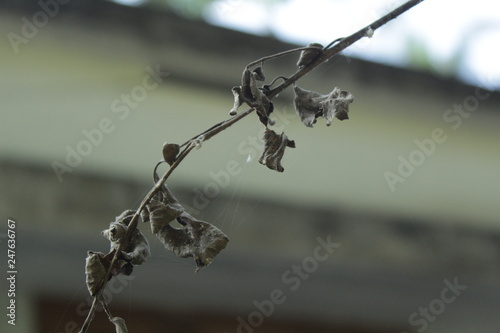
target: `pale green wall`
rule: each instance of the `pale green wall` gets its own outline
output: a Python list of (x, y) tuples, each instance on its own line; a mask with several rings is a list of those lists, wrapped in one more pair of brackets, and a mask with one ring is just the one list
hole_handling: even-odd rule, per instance
[[(244, 187), (244, 194), (280, 199), (292, 203), (312, 203), (449, 221), (498, 229), (496, 199), (500, 191), (498, 142), (500, 137), (496, 124), (499, 118), (498, 106), (487, 100), (455, 130), (442, 117), (456, 103), (461, 103), (469, 96), (461, 94), (452, 95), (421, 87), (414, 88), (427, 92), (418, 96), (410, 85), (390, 90), (345, 78), (339, 82), (319, 74), (316, 78), (303, 80), (306, 87), (326, 93), (336, 85), (351, 91), (355, 97), (349, 121), (335, 122), (328, 129), (320, 119), (313, 129), (307, 128), (291, 117), (287, 117), (286, 134), (297, 143), (297, 148), (288, 150), (284, 160), (285, 174), (276, 174), (259, 165), (256, 158), (247, 164), (247, 155), (242, 153), (248, 136), (257, 136), (262, 127), (253, 115), (204, 145), (202, 150), (194, 152), (176, 173), (172, 180), (202, 187), (210, 181), (209, 172), (219, 172), (232, 159), (243, 167), (243, 171), (231, 179), (229, 194), (238, 186)], [(66, 32), (49, 25), (15, 55), (5, 38), (1, 40), (1, 69), (2, 113), (0, 149), (3, 155), (48, 166), (55, 160), (64, 162), (66, 145), (74, 147), (84, 138), (81, 131), (94, 129), (103, 118), (109, 118), (114, 128), (71, 175), (84, 172), (125, 175), (139, 179), (150, 178), (151, 167), (160, 156), (160, 149), (164, 141), (181, 142), (226, 117), (232, 103), (229, 84), (227, 90), (194, 87), (167, 77), (164, 84), (149, 92), (146, 98), (122, 121), (112, 110), (113, 101), (142, 83), (148, 66), (154, 67), (162, 56), (149, 54), (135, 40), (102, 40), (95, 36), (78, 30)], [(413, 140), (429, 138), (434, 128), (441, 128), (447, 137), (414, 173), (392, 193), (383, 176), (386, 171), (397, 172), (399, 154), (406, 157), (416, 148)], [(220, 59), (219, 66), (232, 65), (239, 60), (241, 67), (250, 59)], [(290, 101), (283, 98), (278, 101), (287, 103), (278, 110), (295, 114)], [(179, 65), (210, 69), (212, 64), (192, 63)], [(166, 71), (176, 70), (166, 57), (162, 62)], [(6, 30), (16, 26), (17, 22), (5, 20)], [(170, 45), (176, 54), (185, 52)], [(278, 120), (277, 129), (284, 123)]]

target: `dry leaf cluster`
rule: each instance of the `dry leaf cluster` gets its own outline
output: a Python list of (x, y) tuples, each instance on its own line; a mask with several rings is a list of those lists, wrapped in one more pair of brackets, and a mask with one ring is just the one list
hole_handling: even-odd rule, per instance
[[(196, 270), (209, 265), (228, 243), (228, 237), (214, 225), (197, 219), (190, 215), (163, 182), (140, 212), (140, 217), (144, 223), (149, 223), (151, 231), (161, 242), (167, 250), (182, 258), (192, 257), (196, 265)], [(110, 223), (108, 229), (102, 231), (102, 235), (110, 241), (110, 253), (105, 253), (89, 251), (86, 261), (86, 280), (88, 289), (91, 295), (101, 302), (117, 332), (127, 332), (124, 320), (111, 315), (104, 300), (100, 294), (107, 281), (106, 277), (111, 278), (119, 274), (129, 275), (133, 272), (134, 266), (141, 265), (151, 257), (149, 242), (137, 227), (129, 230), (129, 225), (137, 212), (133, 210), (126, 210)], [(263, 139), (265, 144), (259, 163), (279, 172), (284, 171), (281, 161), (287, 147), (295, 148), (295, 142), (287, 137), (284, 133), (278, 134), (269, 127), (276, 123), (270, 117), (274, 109), (270, 88), (277, 79), (270, 84), (258, 84), (266, 81), (262, 64), (252, 70), (247, 66), (243, 72), (241, 85), (232, 88), (235, 103), (229, 113), (234, 116), (241, 105), (245, 103), (256, 111), (260, 121), (266, 128)], [(295, 95), (294, 104), (298, 115), (305, 126), (312, 127), (318, 117), (325, 117), (328, 126), (335, 117), (340, 120), (348, 119), (348, 108), (353, 99), (351, 93), (335, 88), (330, 94), (324, 95), (294, 86)], [(174, 143), (165, 143), (162, 149), (163, 160), (154, 168), (154, 180), (157, 184), (159, 180), (156, 169), (160, 163), (166, 163), (172, 167), (181, 153), (181, 146)], [(310, 44), (300, 55), (297, 66), (302, 69), (320, 56), (324, 50), (321, 44)], [(204, 138), (203, 134), (191, 140), (194, 146), (199, 148)]]
[[(117, 333), (128, 333), (124, 319), (112, 316), (102, 295), (103, 290), (108, 280), (119, 274), (130, 275), (135, 266), (145, 263), (151, 256), (148, 240), (137, 228), (139, 215), (144, 223), (149, 223), (152, 232), (171, 253), (183, 258), (190, 257), (194, 259), (197, 271), (201, 268), (209, 265), (228, 243), (228, 237), (214, 225), (197, 219), (190, 215), (173, 195), (165, 184), (166, 180), (187, 154), (194, 148), (199, 148), (204, 141), (221, 132), (253, 111), (258, 115), (260, 121), (265, 127), (264, 138), (264, 150), (258, 162), (277, 172), (284, 172), (281, 162), (287, 147), (295, 148), (295, 142), (287, 137), (284, 132), (278, 134), (270, 128), (276, 123), (270, 117), (275, 107), (272, 100), (280, 92), (293, 84), (295, 96), (293, 103), (297, 114), (305, 126), (312, 127), (320, 117), (326, 118), (326, 126), (330, 126), (334, 119), (343, 120), (348, 119), (349, 106), (354, 101), (351, 93), (336, 87), (329, 93), (325, 95), (296, 86), (296, 81), (313, 69), (363, 37), (372, 37), (375, 30), (424, 0), (410, 0), (364, 28), (347, 37), (336, 39), (325, 47), (315, 42), (303, 48), (289, 50), (262, 58), (246, 66), (242, 74), (241, 85), (232, 88), (234, 99), (233, 106), (229, 113), (233, 117), (214, 126), (184, 144), (166, 143), (162, 150), (163, 159), (154, 168), (154, 187), (143, 200), (137, 211), (127, 210), (118, 216), (101, 234), (110, 241), (110, 251), (107, 253), (88, 251), (85, 268), (87, 288), (95, 300), (79, 333), (86, 333), (95, 313), (97, 304), (101, 304)], [(289, 78), (278, 76), (269, 83), (265, 85), (264, 62), (294, 53), (301, 51), (297, 64), (298, 71)], [(157, 176), (156, 169), (160, 163), (167, 163), (170, 167), (161, 179)], [(251, 108), (238, 114), (238, 108), (245, 103)], [(278, 87), (271, 88), (279, 80), (284, 80)]]
[[(228, 237), (214, 225), (197, 219), (190, 215), (173, 195), (164, 182), (140, 212), (142, 222), (150, 224), (151, 231), (161, 242), (167, 250), (182, 258), (192, 257), (196, 265), (196, 270), (209, 265), (228, 243)], [(133, 272), (134, 266), (141, 265), (151, 257), (149, 242), (137, 227), (129, 230), (129, 225), (137, 212), (133, 210), (126, 210), (110, 223), (108, 229), (102, 231), (102, 235), (110, 241), (110, 253), (105, 253), (89, 251), (86, 261), (86, 282), (90, 294), (100, 301), (108, 314), (110, 320), (115, 326), (117, 332), (127, 332), (124, 320), (119, 317), (114, 317), (110, 314), (106, 304), (100, 293), (106, 284), (106, 277), (111, 278), (119, 274), (129, 275)], [(243, 72), (241, 86), (233, 87), (234, 103), (229, 115), (236, 115), (239, 107), (244, 103), (255, 109), (260, 121), (266, 128), (264, 136), (264, 150), (258, 162), (279, 173), (284, 171), (281, 161), (287, 147), (295, 148), (295, 142), (287, 137), (284, 133), (278, 134), (268, 127), (276, 123), (269, 117), (274, 110), (270, 88), (276, 79), (270, 85), (258, 85), (266, 80), (262, 65), (250, 70), (248, 66)], [(318, 117), (324, 117), (329, 126), (334, 118), (341, 120), (347, 119), (348, 108), (353, 99), (351, 93), (335, 88), (330, 94), (324, 95), (294, 86), (295, 95), (294, 106), (301, 120), (307, 127), (312, 127)], [(306, 66), (320, 55), (323, 49), (320, 44), (311, 44), (301, 54), (297, 64), (300, 69)], [(159, 163), (166, 163), (172, 167), (181, 153), (181, 146), (174, 143), (165, 143), (162, 149), (163, 160)], [(201, 135), (191, 140), (196, 147), (200, 147), (205, 136)], [(159, 178), (156, 172), (158, 165), (154, 168), (154, 181), (158, 184)]]
[[(142, 212), (141, 216), (144, 222), (149, 222), (151, 226), (151, 230), (163, 244), (165, 248), (181, 258), (192, 257), (195, 261), (197, 268), (196, 272), (201, 268), (209, 265), (221, 250), (225, 248), (228, 242), (228, 238), (225, 234), (212, 224), (198, 220), (191, 216), (174, 197), (168, 188), (164, 185), (162, 188), (150, 202)], [(171, 224), (176, 221), (182, 227), (176, 228)]]
[[(241, 85), (232, 88), (234, 99), (233, 108), (229, 111), (229, 115), (236, 115), (239, 107), (245, 103), (250, 107), (255, 109), (260, 121), (266, 128), (264, 136), (264, 151), (260, 157), (259, 162), (271, 169), (280, 172), (284, 171), (281, 163), (286, 147), (295, 148), (295, 142), (291, 140), (283, 133), (279, 135), (268, 127), (274, 125), (275, 121), (269, 118), (274, 109), (270, 96), (272, 92), (271, 87), (278, 79), (289, 80), (283, 77), (275, 78), (271, 84), (263, 84), (259, 87), (258, 82), (266, 81), (262, 64), (252, 70), (250, 64), (243, 72)], [(303, 89), (294, 84), (294, 105), (298, 116), (307, 127), (312, 127), (318, 117), (325, 117), (326, 125), (330, 126), (334, 118), (341, 120), (348, 119), (349, 106), (353, 101), (353, 95), (349, 92), (336, 87), (329, 94), (325, 95)], [(301, 53), (297, 65), (301, 69), (317, 59), (325, 49), (321, 44), (311, 42)]]

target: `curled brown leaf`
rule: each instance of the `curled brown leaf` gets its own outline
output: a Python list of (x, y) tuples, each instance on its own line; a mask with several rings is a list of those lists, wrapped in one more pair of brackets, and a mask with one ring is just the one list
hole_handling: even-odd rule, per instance
[(227, 236), (215, 226), (209, 223), (201, 221), (195, 219), (187, 213), (183, 213), (179, 218), (182, 223), (186, 225), (181, 228), (176, 228), (168, 224), (166, 225), (156, 234), (165, 247), (176, 255), (183, 258), (189, 257), (193, 257), (197, 266), (197, 270), (203, 267), (208, 266), (219, 253), (219, 252), (225, 248), (228, 242)]
[(91, 295), (94, 296), (100, 291), (103, 285), (103, 280), (111, 266), (111, 276), (115, 276), (121, 273), (128, 275), (127, 273), (130, 268), (128, 266), (129, 264), (125, 261), (120, 259), (115, 261), (112, 268), (111, 264), (116, 251), (113, 250), (106, 254), (99, 252), (88, 251), (86, 261), (85, 271), (87, 287)]
[(312, 127), (312, 125), (316, 123), (316, 118), (321, 115), (321, 109), (319, 104), (321, 100), (321, 95), (315, 92), (306, 90), (296, 86), (294, 88), (295, 96), (294, 103), (295, 109), (301, 120), (307, 127)]
[(105, 277), (107, 273), (107, 268), (103, 263), (102, 259), (104, 258), (105, 254), (97, 252), (88, 251), (86, 261), (85, 272), (86, 278), (86, 282), (89, 293), (94, 296), (99, 292), (102, 282)]
[(265, 81), (265, 76), (264, 74), (263, 67), (261, 66), (257, 67), (252, 71), (252, 72), (257, 81)]
[(348, 119), (349, 105), (353, 102), (353, 98), (352, 94), (347, 91), (344, 91), (339, 88), (335, 88), (328, 96), (328, 98), (324, 101), (323, 106), (323, 115), (327, 121), (326, 123), (329, 127), (334, 117), (342, 121), (343, 120)]
[(274, 111), (274, 106), (270, 99), (266, 96), (262, 90), (258, 88), (257, 83), (258, 78), (259, 80), (259, 75), (256, 73), (252, 73), (250, 83), (251, 92), (253, 97), (253, 101), (247, 104), (252, 107), (255, 107), (260, 120), (264, 125), (274, 125), (274, 120), (269, 119), (269, 115)]
[(160, 230), (172, 221), (176, 219), (184, 212), (184, 209), (178, 205), (174, 205), (153, 199), (146, 207), (147, 213), (143, 214), (143, 220), (147, 218), (151, 225), (151, 230), (153, 234), (157, 234)]
[(304, 124), (309, 127), (312, 127), (318, 117), (325, 117), (327, 126), (329, 126), (334, 118), (341, 120), (348, 119), (349, 104), (353, 103), (353, 98), (352, 94), (337, 87), (332, 90), (332, 92), (326, 95), (322, 95), (316, 92), (303, 89), (295, 85), (294, 90), (295, 94), (294, 105), (297, 113)]
[(237, 111), (239, 107), (243, 104), (243, 101), (241, 97), (240, 98), (242, 90), (240, 86), (236, 86), (232, 88), (232, 91), (234, 99), (234, 104), (232, 109), (230, 110), (229, 115), (231, 115), (233, 116), (237, 114)]
[[(188, 213), (185, 210), (179, 203), (165, 185), (162, 190), (147, 206), (142, 217), (144, 221), (150, 221), (152, 232), (157, 236), (167, 250), (182, 258), (193, 257), (197, 266), (197, 270), (210, 264), (213, 260), (227, 244), (228, 240), (227, 236), (216, 227), (209, 223), (197, 220)], [(180, 229), (170, 224), (174, 221), (178, 221), (181, 225)]]
[[(148, 242), (139, 229), (137, 228), (133, 230), (129, 240), (124, 246), (121, 255), (121, 259), (122, 259), (133, 265), (140, 265), (150, 258), (150, 247)], [(126, 210), (111, 223), (108, 229), (102, 231), (102, 235), (110, 241), (111, 249), (114, 250), (118, 250), (123, 240), (128, 228), (129, 223), (135, 213), (133, 210)]]
[(285, 171), (281, 164), (281, 160), (284, 154), (286, 146), (287, 147), (295, 148), (295, 143), (293, 140), (289, 140), (287, 136), (283, 133), (279, 135), (272, 130), (266, 129), (264, 136), (265, 146), (264, 151), (258, 162), (266, 166), (271, 169), (280, 172)]
[(242, 85), (231, 88), (234, 98), (234, 104), (229, 113), (231, 115), (236, 115), (238, 108), (244, 103), (256, 110), (260, 121), (265, 125), (274, 125), (275, 122), (268, 116), (273, 112), (274, 108), (272, 101), (268, 98), (263, 89), (258, 87), (257, 82), (265, 80), (264, 73), (262, 67), (258, 67), (251, 72), (247, 67), (244, 71), (242, 77)]

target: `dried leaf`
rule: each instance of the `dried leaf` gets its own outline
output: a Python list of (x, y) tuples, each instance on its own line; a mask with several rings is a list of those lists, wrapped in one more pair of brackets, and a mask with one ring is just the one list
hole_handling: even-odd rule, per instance
[(300, 55), (297, 65), (300, 69), (306, 66), (314, 60), (321, 54), (323, 49), (323, 45), (318, 43), (311, 43), (307, 45), (307, 47), (311, 47), (311, 49), (303, 50)]
[(288, 147), (295, 148), (295, 144), (293, 140), (289, 140), (287, 136), (283, 133), (280, 135), (271, 130), (267, 129), (264, 135), (265, 147), (264, 151), (259, 160), (259, 163), (265, 165), (269, 168), (283, 173), (284, 169), (281, 164), (281, 160), (284, 154), (285, 148)]
[(189, 257), (193, 257), (197, 266), (197, 270), (210, 264), (220, 251), (224, 249), (228, 243), (228, 239), (226, 235), (216, 227), (209, 223), (201, 221), (195, 219), (187, 213), (183, 213), (180, 217), (181, 221), (186, 224), (183, 228), (176, 228), (168, 224), (166, 225), (156, 234), (165, 247), (176, 255), (183, 258)]
[(248, 102), (253, 100), (253, 95), (250, 87), (251, 85), (252, 73), (247, 69), (246, 68), (243, 72), (242, 76), (241, 93), (240, 95), (243, 100), (244, 101), (248, 103)]
[(256, 80), (261, 81), (265, 81), (265, 77), (262, 66), (258, 66), (260, 67), (257, 67), (252, 71), (254, 76), (255, 76)]
[(128, 333), (128, 330), (124, 319), (120, 317), (114, 317), (109, 320), (115, 325), (116, 331), (116, 333)]
[(134, 231), (132, 232), (129, 244), (127, 245), (122, 253), (123, 258), (133, 265), (140, 265), (145, 262), (151, 257), (149, 244), (147, 240), (144, 236), (139, 229), (134, 229)]
[(295, 95), (294, 104), (296, 111), (300, 118), (303, 123), (308, 127), (313, 127), (312, 125), (316, 123), (316, 118), (321, 115), (321, 109), (319, 104), (321, 101), (322, 95), (312, 91), (305, 90), (295, 85), (294, 89)]
[[(111, 269), (111, 275), (114, 276), (118, 275), (118, 274), (122, 273), (126, 275), (130, 275), (132, 272), (133, 268), (127, 267), (129, 266), (128, 262), (122, 259), (117, 259), (114, 264), (114, 265)], [(112, 249), (109, 253), (100, 258), (102, 263), (107, 270), (110, 266), (112, 261), (116, 253), (116, 249)]]
[(233, 116), (237, 114), (237, 111), (239, 107), (243, 104), (243, 101), (241, 97), (240, 96), (242, 90), (240, 86), (236, 86), (232, 88), (232, 92), (234, 97), (234, 104), (232, 109), (230, 110), (229, 115), (231, 115)]
[(265, 125), (274, 125), (275, 121), (269, 119), (269, 115), (274, 111), (274, 106), (270, 99), (266, 95), (261, 88), (258, 87), (257, 82), (265, 79), (262, 67), (258, 67), (251, 72), (247, 69), (244, 70), (242, 78), (242, 85), (231, 88), (234, 98), (234, 104), (229, 113), (231, 115), (237, 115), (237, 109), (244, 103), (251, 107), (255, 108), (261, 122)]
[(151, 229), (152, 233), (157, 234), (163, 227), (171, 222), (181, 215), (185, 210), (179, 205), (173, 205), (156, 200), (153, 199), (146, 207), (148, 211), (147, 217), (151, 224)]
[(174, 163), (180, 150), (180, 146), (178, 144), (174, 144), (165, 142), (165, 143), (162, 150), (164, 161), (170, 165)]
[(119, 273), (120, 273), (126, 276), (130, 276), (132, 274), (134, 265), (128, 262), (125, 262), (121, 268), (120, 269)]
[[(135, 228), (132, 233), (129, 241), (124, 247), (122, 253), (122, 258), (133, 265), (140, 265), (150, 258), (150, 247), (148, 242), (139, 229)], [(135, 213), (133, 210), (127, 210), (117, 217), (115, 221), (110, 223), (110, 225), (108, 229), (102, 231), (102, 235), (111, 241), (111, 249), (117, 251), (127, 231), (129, 223)]]
[(321, 116), (325, 118), (327, 126), (329, 127), (334, 117), (340, 120), (348, 119), (348, 111), (349, 104), (353, 102), (353, 98), (352, 94), (339, 88), (334, 88), (332, 92), (326, 95), (322, 95), (316, 92), (303, 89), (295, 85), (294, 90), (295, 94), (294, 105), (297, 113), (304, 124), (309, 127), (316, 123), (316, 118)]
[(128, 226), (123, 223), (119, 222), (111, 222), (109, 228), (102, 231), (101, 234), (111, 242), (111, 249), (117, 250), (119, 246), (121, 241), (127, 230)]
[(329, 127), (334, 117), (342, 121), (343, 120), (348, 119), (349, 105), (353, 102), (353, 98), (352, 94), (347, 91), (344, 91), (339, 88), (334, 88), (334, 90), (329, 94), (327, 99), (323, 103), (323, 115), (327, 121), (326, 123)]
[[(102, 285), (101, 282), (105, 277), (113, 259), (116, 252), (114, 249), (110, 253), (106, 254), (99, 252), (95, 252), (89, 251), (86, 260), (86, 269), (85, 267), (87, 287), (92, 296), (95, 296), (100, 290)], [(123, 267), (127, 265), (127, 262), (123, 260), (116, 260), (113, 267), (111, 269), (111, 275), (109, 279), (113, 276), (120, 274), (124, 270), (128, 269)]]
[[(157, 195), (147, 206), (142, 217), (146, 221), (150, 221), (152, 231), (160, 240), (164, 244), (165, 248), (182, 258), (189, 257), (194, 257), (197, 266), (197, 270), (210, 264), (211, 262), (226, 245), (228, 241), (227, 236), (217, 228), (209, 223), (197, 220), (185, 211), (165, 185)], [(175, 228), (170, 223), (176, 220), (183, 226), (180, 228)]]
[(85, 271), (86, 277), (86, 282), (89, 293), (94, 297), (98, 292), (100, 290), (101, 282), (105, 277), (107, 272), (107, 267), (104, 266), (102, 259), (105, 255), (103, 253), (97, 252), (88, 251), (86, 261)]
[(129, 224), (136, 212), (137, 211), (129, 209), (124, 211), (121, 214), (115, 218), (115, 221), (118, 222), (124, 223), (127, 227)]
[(270, 99), (258, 88), (257, 84), (258, 74), (256, 73), (252, 73), (250, 84), (251, 92), (253, 97), (253, 101), (247, 104), (252, 107), (255, 107), (260, 120), (265, 126), (270, 125), (274, 125), (274, 121), (269, 119), (269, 115), (273, 112), (274, 106)]

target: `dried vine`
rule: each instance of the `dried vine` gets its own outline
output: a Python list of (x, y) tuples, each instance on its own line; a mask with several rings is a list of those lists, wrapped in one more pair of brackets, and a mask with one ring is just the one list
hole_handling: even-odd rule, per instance
[[(376, 21), (349, 36), (336, 39), (325, 47), (316, 43), (303, 47), (282, 52), (253, 61), (244, 68), (241, 85), (232, 88), (235, 104), (229, 113), (232, 117), (211, 127), (182, 144), (166, 143), (163, 148), (163, 158), (154, 169), (154, 185), (136, 210), (126, 210), (101, 234), (110, 240), (111, 250), (107, 254), (89, 251), (86, 262), (86, 276), (87, 286), (94, 300), (87, 317), (79, 332), (86, 333), (93, 319), (97, 306), (101, 304), (118, 333), (128, 332), (125, 322), (122, 318), (112, 316), (102, 295), (108, 281), (114, 276), (121, 274), (130, 275), (134, 267), (143, 263), (149, 259), (150, 254), (148, 241), (137, 228), (139, 217), (145, 222), (150, 222), (152, 233), (156, 235), (168, 250), (181, 257), (193, 257), (198, 269), (208, 265), (229, 241), (224, 233), (209, 223), (197, 220), (189, 214), (175, 198), (165, 184), (172, 173), (192, 150), (255, 111), (266, 129), (264, 137), (265, 147), (259, 162), (278, 172), (284, 172), (281, 160), (287, 147), (294, 148), (296, 144), (283, 133), (278, 134), (268, 127), (275, 123), (270, 117), (274, 108), (272, 99), (289, 86), (294, 85), (295, 98), (294, 105), (300, 119), (307, 127), (312, 127), (320, 117), (325, 118), (328, 127), (335, 118), (341, 120), (348, 119), (349, 105), (354, 101), (351, 93), (336, 87), (328, 94), (324, 95), (297, 87), (296, 83), (300, 78), (362, 38), (372, 36), (375, 30), (418, 4), (424, 0), (410, 0)], [(259, 86), (259, 82), (265, 82), (263, 64), (267, 61), (300, 52), (300, 56), (297, 64), (298, 70), (289, 78), (280, 76), (272, 80), (270, 84)], [(166, 163), (171, 166), (161, 178), (156, 173), (159, 163)], [(182, 224), (182, 228), (175, 228), (169, 224), (175, 220)], [(244, 103), (250, 107), (238, 114), (238, 108)], [(271, 88), (279, 80), (283, 80), (277, 87)]]

